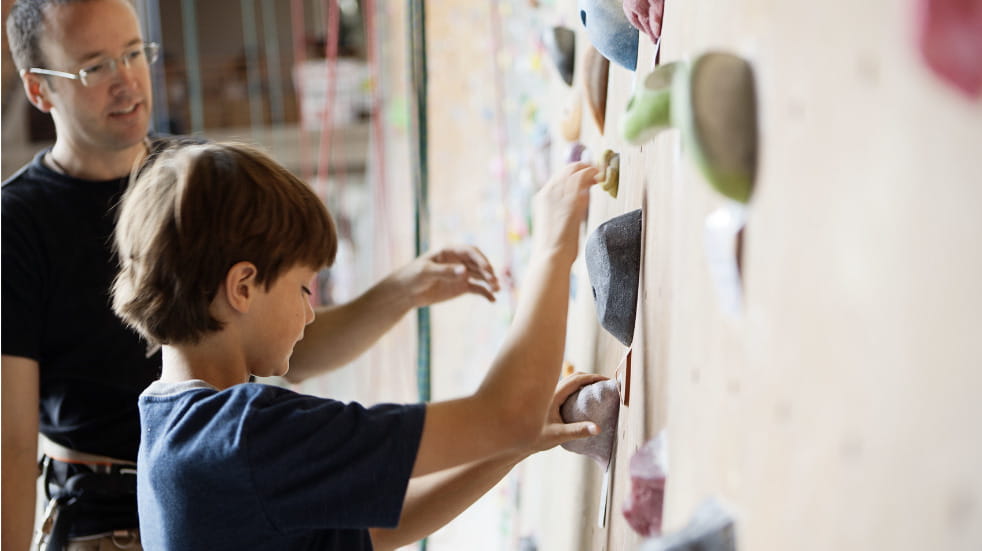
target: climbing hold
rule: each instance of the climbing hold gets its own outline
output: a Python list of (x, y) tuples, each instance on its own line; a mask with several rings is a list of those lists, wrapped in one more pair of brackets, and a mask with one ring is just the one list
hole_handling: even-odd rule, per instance
[(570, 149), (566, 159), (568, 163), (578, 162), (582, 160), (586, 148), (583, 144), (579, 142), (574, 142), (570, 147)]
[(710, 52), (698, 56), (689, 67), (681, 66), (673, 78), (672, 113), (673, 124), (681, 129), (683, 138), (690, 148), (693, 159), (711, 185), (723, 195), (743, 203), (749, 200), (756, 172), (758, 139), (755, 86), (752, 68), (748, 62), (730, 53)]
[(638, 50), (638, 29), (632, 26), (624, 12), (621, 0), (579, 0), (580, 19), (587, 31), (588, 37), (596, 49), (605, 57), (632, 71), (636, 70)]
[(662, 65), (646, 76), (641, 85), (630, 98), (625, 115), (621, 119), (621, 133), (623, 138), (630, 143), (638, 145), (650, 140), (658, 133), (671, 126), (671, 91), (672, 79), (680, 63), (675, 62)]
[(563, 26), (555, 26), (545, 31), (542, 38), (545, 46), (556, 68), (564, 82), (568, 85), (572, 85), (575, 65), (575, 31)]
[(699, 56), (690, 64), (678, 62), (660, 66), (645, 78), (642, 85), (629, 102), (621, 127), (622, 137), (631, 143), (640, 144), (667, 127), (664, 112), (670, 111), (671, 125), (679, 129), (693, 160), (712, 187), (725, 196), (743, 203), (749, 201), (756, 173), (758, 140), (756, 97), (753, 71), (749, 63), (738, 56), (721, 52), (709, 52)]
[(569, 396), (560, 407), (560, 413), (564, 422), (569, 423), (587, 421), (592, 421), (599, 427), (600, 433), (596, 435), (563, 443), (562, 446), (569, 451), (587, 456), (594, 460), (602, 469), (606, 470), (610, 462), (617, 427), (620, 399), (616, 381), (609, 379), (584, 386)]
[(609, 69), (609, 61), (605, 58), (594, 48), (589, 47), (584, 55), (584, 84), (587, 102), (590, 107), (591, 113), (602, 136), (604, 127)]
[(921, 52), (928, 65), (937, 75), (969, 96), (978, 96), (982, 91), (982, 0), (918, 0), (918, 41)]
[(581, 98), (579, 92), (574, 90), (568, 98), (561, 114), (560, 127), (561, 133), (566, 141), (574, 141), (578, 140), (581, 132), (582, 106)]
[(716, 500), (712, 498), (708, 498), (701, 503), (684, 529), (676, 533), (658, 538), (645, 541), (640, 547), (640, 551), (736, 551), (735, 523), (731, 514)]
[(660, 38), (664, 7), (664, 0), (623, 0), (623, 11), (630, 24), (648, 36), (652, 42), (657, 44)]
[(600, 325), (626, 346), (630, 346), (633, 339), (636, 315), (641, 258), (642, 210), (638, 209), (613, 218), (598, 226), (588, 237), (585, 247), (585, 258)]
[(631, 491), (623, 506), (623, 515), (628, 523), (637, 533), (647, 537), (657, 536), (661, 534), (665, 487), (667, 475), (667, 439), (664, 429), (654, 438), (645, 443), (631, 458), (629, 468)]
[(611, 150), (607, 149), (602, 152), (598, 165), (599, 171), (603, 175), (603, 179), (600, 183), (602, 189), (608, 192), (613, 198), (617, 197), (619, 185), (619, 155)]

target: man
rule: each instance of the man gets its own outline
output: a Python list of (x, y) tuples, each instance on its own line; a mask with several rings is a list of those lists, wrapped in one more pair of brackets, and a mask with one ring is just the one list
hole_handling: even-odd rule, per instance
[[(159, 375), (160, 357), (111, 314), (108, 292), (117, 267), (110, 248), (116, 205), (131, 171), (157, 146), (147, 138), (152, 103), (149, 67), (159, 53), (156, 45), (144, 43), (136, 13), (127, 0), (17, 0), (7, 20), (8, 40), (29, 101), (54, 119), (56, 142), (3, 184), (2, 193), (2, 440), (2, 548), (27, 549), (34, 519), (39, 431), (44, 460), (45, 493), (52, 499), (42, 528), (51, 547), (97, 545), (100, 537), (111, 547), (138, 546), (134, 466), (139, 438), (137, 395)], [(458, 248), (424, 255), (391, 275), (350, 304), (322, 310), (294, 355), (293, 381), (345, 364), (372, 344), (411, 309), (471, 292), (491, 299), (498, 285), (490, 265), (476, 248)]]

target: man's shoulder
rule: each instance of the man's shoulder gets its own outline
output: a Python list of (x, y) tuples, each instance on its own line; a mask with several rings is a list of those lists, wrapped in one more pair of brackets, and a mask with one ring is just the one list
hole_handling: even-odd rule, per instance
[(13, 174), (5, 180), (0, 185), (5, 196), (11, 192), (19, 191), (29, 189), (31, 185), (43, 180), (44, 179), (39, 170), (40, 166), (39, 157), (45, 152), (41, 151), (31, 161), (24, 165)]

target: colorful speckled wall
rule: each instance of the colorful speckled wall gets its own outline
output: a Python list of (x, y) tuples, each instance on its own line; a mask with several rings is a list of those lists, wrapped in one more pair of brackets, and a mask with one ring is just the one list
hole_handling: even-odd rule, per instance
[[(632, 350), (631, 403), (621, 408), (619, 438), (606, 499), (608, 514), (599, 522), (604, 475), (592, 462), (559, 450), (536, 456), (490, 497), (494, 505), (460, 526), (492, 532), (486, 549), (637, 549), (644, 541), (623, 519), (622, 506), (630, 491), (628, 460), (643, 443), (665, 429), (669, 461), (663, 527), (668, 534), (683, 527), (704, 497), (716, 497), (733, 514), (739, 550), (978, 549), (982, 544), (981, 395), (982, 275), (982, 185), (982, 101), (931, 71), (918, 47), (918, 11), (924, 2), (749, 2), (667, 1), (659, 62), (686, 61), (709, 49), (732, 52), (751, 62), (757, 91), (758, 165), (753, 196), (743, 210), (742, 276), (735, 288), (712, 266), (733, 257), (713, 231), (712, 214), (732, 205), (708, 185), (677, 130), (669, 130), (641, 146), (625, 143), (618, 130), (628, 99), (655, 64), (656, 47), (642, 34), (635, 73), (611, 63), (603, 131), (583, 109), (580, 140), (596, 153), (607, 147), (621, 154), (620, 192), (616, 200), (596, 190), (586, 231), (629, 209), (644, 208), (640, 298)], [(576, 2), (429, 3), (433, 242), (462, 240), (484, 246), (496, 264), (521, 272), (523, 219), (516, 201), (539, 183), (541, 165), (559, 166), (568, 148), (561, 124), (577, 85), (568, 88), (542, 52), (540, 32), (557, 23), (577, 29), (577, 61), (581, 63), (586, 36), (578, 24)], [(509, 314), (509, 296), (497, 307), (467, 302), (434, 310), (435, 392), (447, 395), (475, 384), (497, 345)], [(597, 326), (583, 264), (576, 264), (567, 359), (578, 369), (614, 375), (628, 349)], [(474, 341), (458, 339), (462, 327)]]

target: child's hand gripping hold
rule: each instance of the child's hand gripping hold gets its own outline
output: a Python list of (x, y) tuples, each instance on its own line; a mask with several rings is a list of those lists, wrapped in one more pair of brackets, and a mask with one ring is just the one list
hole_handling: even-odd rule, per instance
[(589, 188), (596, 183), (599, 172), (595, 166), (585, 163), (571, 163), (555, 175), (550, 180), (536, 195), (534, 202), (534, 212), (533, 251), (534, 255), (553, 256), (569, 264), (575, 259), (579, 246), (580, 223), (585, 219), (589, 200)]

